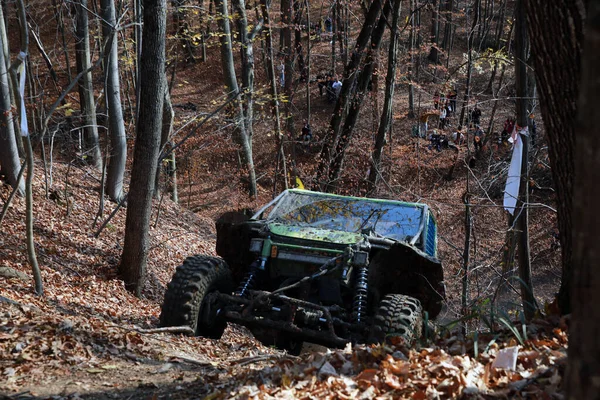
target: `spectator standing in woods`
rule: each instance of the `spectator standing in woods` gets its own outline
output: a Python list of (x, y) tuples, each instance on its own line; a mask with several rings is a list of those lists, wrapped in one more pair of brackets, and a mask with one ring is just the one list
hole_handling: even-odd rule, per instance
[(330, 17), (328, 16), (325, 21), (325, 27), (327, 32), (330, 33), (332, 32), (332, 21)]
[(301, 139), (305, 144), (308, 144), (311, 140), (312, 142), (312, 131), (309, 124), (307, 120), (304, 120), (304, 125), (301, 132), (302, 132)]
[(279, 70), (280, 85), (283, 87), (285, 86), (285, 66), (283, 61), (282, 59), (278, 68)]
[(341, 91), (342, 85), (342, 84), (336, 76), (332, 85), (333, 91), (334, 89), (335, 100), (337, 100)]
[(450, 109), (451, 109), (451, 112), (456, 112), (457, 92), (455, 87), (449, 94), (448, 96)]
[(324, 90), (327, 86), (328, 80), (328, 76), (324, 74), (319, 74), (317, 77), (318, 86), (319, 90), (320, 96), (323, 96), (324, 92)]
[(327, 98), (329, 102), (334, 102), (335, 100), (335, 91), (333, 87), (333, 85), (335, 81), (333, 77), (334, 76), (329, 76), (329, 78), (327, 82), (326, 92), (327, 94)]
[(434, 108), (437, 109), (439, 108), (440, 102), (440, 95), (438, 91), (437, 90), (434, 94), (433, 100), (434, 104)]
[(440, 113), (439, 117), (440, 119), (439, 124), (439, 128), (444, 130), (447, 122), (447, 112), (446, 107), (442, 106), (440, 109)]
[(474, 138), (474, 143), (475, 151), (478, 152), (482, 150), (484, 132), (483, 131), (479, 125), (475, 125)]
[(480, 109), (479, 109), (477, 105), (476, 104), (471, 113), (471, 121), (474, 125), (478, 125), (480, 124), (481, 114), (482, 114)]
[(508, 139), (511, 135), (514, 129), (515, 121), (509, 117), (510, 118), (507, 118), (504, 124), (503, 131), (502, 131), (500, 140), (501, 144), (506, 144), (508, 143)]
[(429, 149), (436, 149), (439, 153), (441, 150), (441, 135), (439, 134), (438, 133), (436, 129), (434, 129), (431, 134), (429, 139), (430, 141)]

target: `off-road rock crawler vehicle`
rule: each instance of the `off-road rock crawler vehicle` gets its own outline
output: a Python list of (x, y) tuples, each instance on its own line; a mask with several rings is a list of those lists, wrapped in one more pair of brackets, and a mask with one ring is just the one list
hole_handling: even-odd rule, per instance
[(217, 257), (199, 255), (189, 257), (177, 269), (166, 291), (160, 319), (161, 326), (191, 326), (198, 335), (211, 338), (220, 338), (228, 321), (247, 326), (257, 338), (266, 344), (297, 352), (303, 341), (332, 346), (344, 346), (347, 342), (360, 343), (382, 341), (389, 335), (400, 335), (410, 342), (420, 335), (424, 310), (432, 319), (440, 312), (444, 295), (442, 264), (437, 260), (437, 224), (427, 205), (395, 201), (349, 197), (294, 189), (285, 191), (250, 218), (240, 213), (227, 213), (217, 220)]

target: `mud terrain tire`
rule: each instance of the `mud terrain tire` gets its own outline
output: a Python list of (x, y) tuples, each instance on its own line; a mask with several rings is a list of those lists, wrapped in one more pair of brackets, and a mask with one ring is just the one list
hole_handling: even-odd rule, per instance
[(397, 294), (388, 294), (383, 298), (375, 315), (370, 335), (369, 342), (374, 343), (379, 343), (384, 342), (386, 338), (393, 337), (402, 337), (408, 345), (421, 337), (423, 318), (423, 313), (422, 306), (419, 300), (409, 296)]
[(160, 315), (160, 326), (189, 326), (194, 330), (196, 335), (219, 340), (225, 330), (226, 324), (224, 320), (216, 318), (216, 310), (205, 309), (209, 304), (205, 300), (207, 295), (214, 291), (230, 294), (232, 290), (233, 284), (229, 268), (225, 261), (216, 257), (196, 255), (187, 258), (182, 265), (178, 266), (174, 275), (167, 287)]

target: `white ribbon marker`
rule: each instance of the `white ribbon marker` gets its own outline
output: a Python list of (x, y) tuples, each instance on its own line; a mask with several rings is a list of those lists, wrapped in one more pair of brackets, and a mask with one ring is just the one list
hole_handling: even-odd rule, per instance
[(528, 127), (521, 128), (516, 132), (516, 124), (515, 127), (516, 135), (513, 134), (512, 139), (514, 143), (513, 152), (511, 162), (509, 167), (503, 202), (504, 208), (513, 216), (519, 193), (521, 172), (521, 168), (523, 153), (523, 146), (520, 134), (528, 136)]
[(22, 61), (20, 65), (18, 73), (20, 74), (19, 81), (19, 89), (21, 101), (20, 119), (21, 125), (21, 136), (25, 137), (29, 136), (27, 119), (26, 112), (24, 96), (25, 87), (26, 69), (26, 60), (27, 54), (21, 51), (18, 56), (18, 59)]

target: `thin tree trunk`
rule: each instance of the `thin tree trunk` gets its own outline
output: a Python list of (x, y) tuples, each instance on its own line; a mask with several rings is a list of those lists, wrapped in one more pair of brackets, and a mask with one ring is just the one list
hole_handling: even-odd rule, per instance
[(475, 14), (473, 18), (471, 29), (468, 33), (468, 46), (467, 53), (468, 51), (467, 73), (465, 93), (461, 110), (459, 121), (459, 131), (462, 127), (464, 122), (465, 113), (470, 96), (471, 85), (472, 71), (472, 56), (474, 39), (475, 31), (479, 23), (479, 15), (478, 11), (480, 7), (479, 5), (482, 0), (475, 0), (475, 4), (473, 8), (475, 9)]
[[(0, 42), (1, 49), (0, 50), (0, 164), (2, 168), (2, 172), (6, 177), (8, 181), (13, 188), (17, 188), (19, 194), (25, 193), (25, 185), (22, 179), (18, 178), (19, 172), (21, 168), (14, 127), (13, 120), (14, 116), (12, 110), (10, 94), (10, 88), (7, 67), (7, 61), (5, 58), (7, 41), (4, 37)], [(0, 34), (5, 35), (5, 32), (0, 31)]]
[(332, 115), (328, 132), (328, 136), (322, 150), (317, 173), (316, 183), (321, 189), (331, 188), (329, 180), (330, 171), (330, 164), (335, 155), (332, 151), (337, 144), (342, 132), (342, 122), (347, 110), (350, 99), (351, 90), (356, 79), (356, 73), (363, 57), (365, 48), (376, 24), (378, 18), (382, 7), (382, 0), (373, 0), (370, 7), (352, 53), (350, 60), (345, 69), (342, 87)]
[[(521, 171), (520, 190), (518, 202), (517, 226), (519, 230), (519, 273), (524, 314), (527, 320), (531, 320), (535, 314), (536, 304), (533, 289), (531, 273), (528, 221), (528, 194), (529, 190), (528, 167), (528, 134), (519, 134), (523, 144), (523, 151)], [(516, 122), (519, 127), (527, 127), (528, 118), (526, 109), (527, 101), (527, 76), (526, 53), (527, 34), (525, 20), (524, 0), (517, 0), (516, 23), (515, 35), (516, 39), (515, 49), (516, 53), (515, 65), (517, 104), (517, 118)]]
[(140, 62), (140, 77), (143, 84), (140, 88), (140, 110), (136, 136), (126, 221), (124, 247), (119, 272), (125, 283), (125, 287), (139, 297), (145, 280), (147, 256), (149, 244), (148, 232), (151, 213), (152, 197), (159, 151), (164, 95), (166, 86), (165, 75), (166, 0), (144, 0), (144, 10), (143, 19), (144, 25), (142, 55)]
[(83, 130), (84, 134), (85, 142), (84, 152), (92, 165), (97, 169), (101, 171), (102, 163), (102, 159), (100, 150), (94, 96), (92, 76), (91, 70), (88, 17), (88, 4), (87, 0), (79, 0), (76, 4), (76, 34), (77, 38), (76, 47), (76, 53), (78, 72), (87, 71), (83, 74), (79, 88), (80, 103), (83, 116), (84, 124)]
[[(35, 291), (39, 296), (43, 296), (43, 281), (35, 250), (33, 226), (33, 200), (32, 185), (34, 174), (34, 159), (29, 132), (17, 132), (23, 135), (27, 158), (26, 197), (26, 236), (28, 260), (32, 268), (34, 279), (34, 287)], [(24, 0), (17, 0), (18, 15), (20, 23), (21, 37), (20, 50), (21, 54), (28, 54), (29, 40)], [(25, 63), (25, 57), (19, 57), (11, 64), (11, 76), (15, 83), (17, 82), (17, 72), (23, 63)], [(15, 91), (15, 98), (20, 116), (26, 114), (21, 110), (22, 102), (20, 91)], [(25, 65), (23, 65), (23, 71), (20, 73), (24, 73)], [(19, 117), (18, 123), (22, 123)]]
[(65, 27), (62, 10), (60, 8), (56, 3), (56, 0), (52, 0), (52, 3), (57, 21), (58, 28), (60, 32), (61, 36), (62, 51), (64, 55), (65, 59), (65, 64), (67, 71), (68, 80), (71, 81), (72, 79), (72, 75), (69, 54), (67, 44), (66, 42)]
[(109, 159), (109, 164), (107, 170), (106, 191), (111, 200), (118, 203), (123, 198), (123, 183), (126, 164), (127, 150), (126, 135), (121, 104), (117, 40), (116, 35), (116, 17), (114, 0), (101, 0), (102, 17), (103, 21), (102, 27), (103, 35), (106, 45), (106, 51), (104, 64), (105, 72), (105, 92), (108, 117), (108, 129), (111, 145)]
[(454, 0), (444, 0), (445, 5), (444, 10), (444, 17), (445, 21), (444, 28), (444, 35), (442, 41), (441, 46), (444, 51), (448, 52), (450, 48), (451, 36), (453, 31), (452, 26), (453, 22)]
[(307, 40), (307, 47), (306, 70), (306, 88), (307, 94), (306, 101), (307, 111), (307, 115), (306, 120), (309, 125), (311, 121), (311, 92), (310, 87), (311, 79), (310, 81), (311, 65), (311, 30), (310, 9), (310, 5), (309, 0), (306, 0), (307, 20), (307, 27), (308, 31)]
[(331, 72), (334, 76), (336, 73), (336, 35), (337, 31), (336, 16), (337, 7), (336, 6), (338, 0), (333, 0), (333, 3), (331, 7), (331, 10), (333, 14), (331, 20), (331, 29), (332, 33), (331, 40), (331, 44), (332, 48), (331, 49), (332, 53), (331, 60)]
[(408, 96), (408, 105), (409, 109), (408, 114), (408, 118), (415, 118), (414, 96), (413, 71), (414, 63), (415, 41), (415, 18), (414, 14), (415, 10), (415, 0), (410, 0), (410, 12), (409, 16), (410, 20), (410, 27), (409, 42), (408, 46), (409, 48), (410, 60), (408, 68), (408, 77), (409, 81)]
[[(163, 104), (160, 148), (162, 153), (167, 152), (166, 148), (170, 143), (170, 138), (172, 130), (174, 117), (174, 113), (171, 101), (168, 87), (165, 87), (164, 99)], [(160, 176), (162, 171), (167, 171), (166, 175), (167, 179), (171, 176), (171, 160), (173, 159), (174, 151), (173, 151), (164, 159), (165, 165), (161, 164), (157, 165), (156, 176), (154, 187), (154, 197), (155, 199), (159, 198), (161, 192), (160, 183)], [(165, 185), (165, 190), (168, 190), (168, 181)]]
[[(230, 96), (237, 96), (239, 92), (234, 63), (232, 45), (231, 41), (232, 37), (230, 27), (227, 0), (216, 0), (216, 11), (221, 14), (219, 19), (219, 23), (221, 30), (220, 41), (221, 39), (221, 58), (224, 81)], [(234, 134), (234, 139), (241, 149), (242, 161), (248, 170), (249, 186), (249, 192), (250, 196), (256, 196), (256, 180), (250, 140), (246, 130), (244, 119), (244, 112), (242, 102), (238, 97), (234, 103), (237, 130)]]
[(376, 58), (378, 53), (385, 28), (387, 24), (388, 15), (391, 9), (390, 1), (386, 1), (378, 23), (371, 35), (371, 47), (356, 86), (357, 88), (349, 107), (334, 154), (329, 166), (329, 183), (325, 189), (332, 192), (337, 186), (337, 182), (341, 175), (346, 152), (353, 137), (354, 128), (358, 119), (364, 97), (368, 89), (369, 80), (373, 83), (373, 95), (375, 98), (375, 105), (374, 110), (378, 110), (377, 103), (377, 74), (378, 62)]
[(283, 166), (282, 170), (286, 189), (288, 188), (287, 179), (287, 172), (285, 156), (283, 148), (283, 136), (281, 127), (278, 92), (277, 87), (277, 81), (274, 67), (273, 56), (272, 34), (268, 1), (270, 0), (261, 0), (262, 11), (265, 27), (265, 37), (267, 54), (268, 66), (270, 81), (273, 111), (275, 115), (275, 122), (274, 126), (277, 139), (277, 147), (276, 151), (278, 152), (276, 169), (276, 173), (274, 177), (274, 192), (276, 191), (277, 171), (280, 160)]
[(439, 19), (440, 5), (438, 1), (442, 0), (432, 0), (432, 16), (430, 36), (431, 44), (430, 52), (428, 58), (431, 62), (435, 63), (439, 63), (439, 53), (438, 49), (439, 35)]
[[(465, 237), (462, 260), (462, 288), (461, 299), (462, 315), (466, 317), (469, 313), (469, 301), (470, 255), (471, 247), (472, 225), (472, 219), (470, 203), (471, 198), (470, 189), (470, 177), (467, 173), (466, 190), (463, 196), (463, 202), (465, 206), (465, 219), (464, 221)], [(466, 324), (462, 332), (466, 334)]]
[(373, 193), (376, 188), (381, 169), (381, 160), (382, 150), (385, 143), (385, 135), (390, 131), (392, 123), (392, 109), (395, 83), (395, 79), (398, 53), (398, 21), (400, 16), (401, 0), (394, 0), (388, 59), (388, 65), (386, 79), (386, 85), (384, 103), (381, 119), (376, 137), (374, 149), (372, 155), (369, 177), (368, 176), (369, 186), (369, 193)]

